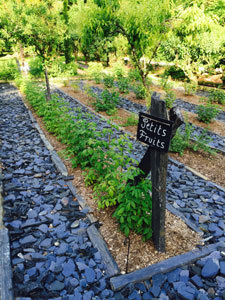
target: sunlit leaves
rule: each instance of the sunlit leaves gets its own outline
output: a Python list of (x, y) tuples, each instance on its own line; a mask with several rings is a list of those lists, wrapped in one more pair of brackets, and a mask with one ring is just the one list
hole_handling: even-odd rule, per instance
[(34, 46), (38, 55), (39, 55), (46, 59), (50, 58), (56, 51), (59, 45), (62, 41), (63, 34), (65, 30), (64, 24), (60, 16), (62, 5), (61, 1), (51, 1), (31, 0), (21, 1), (19, 0), (15, 1), (12, 0), (2, 7), (4, 9), (5, 15), (10, 15), (10, 22), (8, 25), (8, 31), (14, 39), (16, 41), (26, 46)]

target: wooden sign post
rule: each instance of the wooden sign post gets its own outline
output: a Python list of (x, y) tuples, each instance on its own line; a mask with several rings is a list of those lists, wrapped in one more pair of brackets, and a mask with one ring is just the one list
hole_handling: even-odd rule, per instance
[[(156, 149), (152, 149), (150, 159), (151, 168), (152, 188), (152, 221), (153, 239), (156, 249), (161, 252), (165, 252), (165, 221), (166, 199), (166, 179), (168, 159), (168, 153), (160, 151)], [(162, 118), (166, 120), (168, 119), (167, 117), (166, 106), (165, 101), (161, 100), (156, 97), (152, 97), (151, 102), (151, 106), (150, 111), (151, 115)]]
[(153, 239), (156, 249), (161, 252), (165, 252), (165, 222), (166, 200), (166, 180), (168, 160), (168, 151), (170, 140), (175, 134), (176, 130), (183, 122), (183, 117), (179, 110), (173, 109), (170, 112), (170, 121), (168, 120), (165, 101), (161, 100), (159, 96), (154, 92), (151, 99), (150, 115), (144, 113), (140, 113), (138, 126), (137, 139), (149, 145), (149, 147), (141, 161), (138, 167), (143, 171), (142, 175), (137, 176), (134, 180), (133, 184), (136, 184), (151, 171), (152, 189), (152, 221)]

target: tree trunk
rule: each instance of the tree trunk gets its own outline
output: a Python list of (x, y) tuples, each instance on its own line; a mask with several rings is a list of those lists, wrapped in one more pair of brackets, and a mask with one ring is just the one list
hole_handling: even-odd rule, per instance
[(24, 55), (24, 49), (22, 45), (22, 44), (19, 45), (20, 49), (20, 56), (22, 68), (24, 65), (24, 60), (25, 62)]
[(21, 70), (19, 61), (16, 57), (16, 61), (19, 73), (21, 73)]
[(46, 99), (47, 101), (51, 100), (51, 94), (49, 80), (48, 75), (47, 68), (46, 65), (44, 71), (45, 75), (46, 87)]
[(68, 38), (64, 40), (64, 45), (65, 51), (64, 49), (65, 53), (65, 63), (67, 64), (71, 62), (72, 60), (72, 55), (71, 55), (72, 53), (71, 40)]

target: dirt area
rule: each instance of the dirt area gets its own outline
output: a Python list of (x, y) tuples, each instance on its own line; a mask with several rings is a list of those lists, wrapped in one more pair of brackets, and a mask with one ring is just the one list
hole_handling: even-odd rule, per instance
[[(76, 187), (78, 191), (86, 201), (89, 207), (91, 208), (93, 216), (102, 224), (100, 231), (121, 271), (124, 275), (126, 269), (128, 245), (125, 245), (125, 237), (119, 229), (115, 219), (112, 216), (115, 208), (109, 208), (105, 210), (98, 210), (96, 200), (93, 199), (93, 191), (91, 186), (85, 186), (84, 179), (82, 173), (83, 171), (79, 168), (73, 169), (70, 160), (63, 155), (66, 146), (59, 142), (56, 137), (47, 131), (41, 118), (36, 115), (28, 103), (27, 104), (46, 136), (62, 159), (67, 168), (70, 175), (74, 175), (73, 185)], [(160, 253), (155, 249), (152, 241), (147, 242), (143, 242), (141, 236), (131, 233), (130, 238), (131, 243), (130, 246), (130, 251), (128, 267), (128, 272), (133, 271), (148, 266), (152, 264), (189, 251), (202, 244), (200, 235), (191, 230), (181, 219), (166, 211), (166, 253)]]
[[(212, 155), (205, 153), (201, 151), (196, 152), (188, 150), (185, 150), (183, 155), (181, 157), (179, 154), (169, 153), (170, 156), (174, 158), (195, 170), (210, 180), (224, 187), (225, 187), (225, 172), (218, 172), (221, 168), (221, 166), (225, 166), (225, 156), (221, 154)], [(128, 131), (133, 134), (135, 139), (137, 131), (137, 126), (128, 126), (124, 127), (124, 121), (126, 121), (128, 117), (132, 115), (132, 114), (122, 109), (118, 109), (116, 115), (112, 116), (108, 116), (106, 113), (102, 112), (101, 115), (108, 119), (110, 119), (115, 123), (119, 125), (123, 130)], [(71, 87), (61, 87), (62, 91), (63, 90), (75, 98), (80, 99), (78, 100), (93, 109), (93, 107), (91, 104), (91, 99), (84, 93), (79, 90), (78, 89), (75, 93)], [(225, 136), (225, 127), (224, 123), (218, 121), (214, 121), (210, 126), (210, 130), (214, 131)], [(195, 114), (189, 113), (189, 121), (197, 125), (201, 126), (202, 122), (197, 121)], [(207, 125), (204, 124), (206, 129)]]

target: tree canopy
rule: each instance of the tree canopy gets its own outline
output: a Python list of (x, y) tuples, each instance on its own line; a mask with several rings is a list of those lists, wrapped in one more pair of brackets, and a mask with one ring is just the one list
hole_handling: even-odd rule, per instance
[[(150, 69), (150, 62), (154, 59), (161, 59), (174, 62), (183, 66), (187, 71), (193, 69), (195, 64), (212, 65), (223, 65), (225, 44), (225, 0), (164, 0), (160, 1), (152, 0), (72, 0), (9, 0), (0, 4), (0, 51), (9, 51), (12, 42), (26, 46), (33, 47), (37, 55), (46, 62), (58, 55), (65, 55), (66, 64), (71, 61), (74, 50), (79, 51), (85, 56), (86, 60), (97, 60), (109, 63), (109, 55), (118, 51), (124, 55), (129, 55), (134, 65), (139, 71), (144, 84)], [(144, 66), (139, 60), (145, 56), (147, 62)]]

